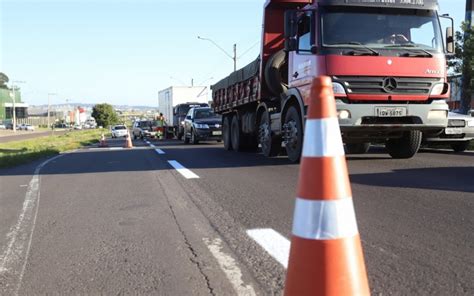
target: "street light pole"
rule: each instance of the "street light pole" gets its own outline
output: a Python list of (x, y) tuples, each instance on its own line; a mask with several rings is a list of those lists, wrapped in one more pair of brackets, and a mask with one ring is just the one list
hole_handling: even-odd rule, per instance
[(208, 41), (210, 42), (219, 49), (227, 56), (233, 60), (234, 72), (236, 71), (237, 65), (237, 46), (235, 43), (233, 46), (233, 55), (231, 55), (225, 50), (210, 38), (206, 38), (199, 36), (197, 36), (198, 39)]
[(11, 86), (12, 90), (10, 94), (12, 101), (12, 117), (13, 122), (12, 127), (14, 133), (16, 133), (16, 100), (15, 87), (15, 83), (25, 83), (25, 81), (12, 81), (12, 82)]
[(47, 122), (48, 128), (51, 128), (50, 123), (50, 98), (52, 95), (56, 95), (56, 93), (48, 93), (48, 101), (47, 116)]

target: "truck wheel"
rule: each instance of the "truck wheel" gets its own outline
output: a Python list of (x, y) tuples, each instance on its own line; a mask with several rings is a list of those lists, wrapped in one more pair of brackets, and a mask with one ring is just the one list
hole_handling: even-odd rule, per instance
[(288, 87), (285, 81), (288, 81), (287, 74), (288, 76), (286, 57), (286, 53), (284, 50), (280, 50), (271, 56), (267, 62), (265, 68), (265, 80), (267, 85), (269, 89), (274, 95), (278, 95), (286, 91)]
[(194, 145), (199, 143), (199, 141), (196, 136), (194, 130), (191, 130), (191, 143), (194, 144)]
[(224, 149), (226, 150), (230, 150), (232, 149), (231, 140), (231, 130), (230, 117), (228, 116), (224, 116), (223, 121), (223, 136), (222, 136), (224, 144)]
[(241, 131), (240, 128), (237, 115), (232, 116), (231, 127), (231, 141), (232, 149), (235, 151), (241, 151), (243, 147), (243, 136)]
[(347, 155), (348, 154), (363, 154), (367, 153), (370, 147), (370, 143), (346, 143), (345, 146)]
[(395, 139), (391, 139), (387, 141), (385, 146), (389, 154), (392, 158), (399, 159), (407, 159), (413, 157), (418, 151), (421, 145), (422, 137), (422, 131), (408, 131), (403, 134), (402, 138)]
[(278, 155), (278, 154), (281, 149), (281, 144), (277, 137), (272, 137), (269, 115), (267, 111), (262, 113), (259, 122), (259, 143), (261, 144), (262, 152), (264, 156), (269, 157)]
[(456, 152), (461, 152), (465, 151), (469, 147), (470, 141), (465, 141), (463, 142), (453, 143), (451, 144), (451, 148)]
[(291, 106), (286, 113), (285, 118), (284, 125), (286, 145), (285, 144), (288, 158), (291, 162), (296, 162), (300, 160), (303, 143), (303, 130), (301, 121), (300, 116), (298, 112), (294, 106)]

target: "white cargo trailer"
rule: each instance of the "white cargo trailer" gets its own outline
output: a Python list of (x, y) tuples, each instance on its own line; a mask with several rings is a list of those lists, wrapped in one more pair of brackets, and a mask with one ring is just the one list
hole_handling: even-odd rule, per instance
[(208, 91), (207, 87), (203, 86), (172, 86), (158, 92), (158, 108), (159, 112), (163, 114), (168, 124), (171, 125), (173, 117), (173, 107), (179, 104), (190, 102), (207, 103), (208, 101), (207, 95)]

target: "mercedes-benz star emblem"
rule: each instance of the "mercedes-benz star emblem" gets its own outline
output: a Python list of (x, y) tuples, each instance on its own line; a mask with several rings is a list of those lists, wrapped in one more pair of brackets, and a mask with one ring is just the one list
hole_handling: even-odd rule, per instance
[(398, 84), (395, 78), (391, 77), (388, 77), (383, 80), (383, 87), (384, 91), (388, 92), (388, 93), (392, 92), (397, 88)]

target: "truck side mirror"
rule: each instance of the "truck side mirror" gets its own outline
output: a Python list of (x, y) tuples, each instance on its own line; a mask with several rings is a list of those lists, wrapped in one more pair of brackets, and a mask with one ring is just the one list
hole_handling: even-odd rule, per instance
[(297, 37), (296, 39), (297, 31), (297, 11), (295, 10), (287, 10), (289, 11), (285, 11), (284, 20), (285, 27), (284, 28), (285, 47), (285, 51), (290, 52), (288, 51), (293, 51), (297, 49)]
[(453, 27), (447, 27), (446, 30), (446, 49), (447, 53), (452, 54), (454, 54), (455, 50), (455, 40), (454, 36)]

